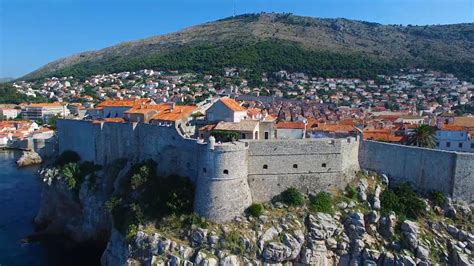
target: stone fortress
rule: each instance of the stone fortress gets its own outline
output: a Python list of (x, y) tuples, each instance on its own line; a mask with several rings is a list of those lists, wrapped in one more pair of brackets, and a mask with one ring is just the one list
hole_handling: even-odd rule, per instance
[(289, 187), (295, 187), (308, 193), (345, 187), (354, 177), (358, 170), (365, 169), (387, 174), (393, 183), (407, 181), (421, 191), (441, 191), (455, 199), (473, 202), (474, 180), (474, 154), (441, 151), (370, 141), (363, 141), (358, 138), (320, 139), (294, 139), (244, 140), (232, 142), (218, 143), (212, 137), (207, 140), (188, 138), (176, 124), (156, 124), (129, 122), (115, 122), (75, 120), (58, 120), (57, 127), (59, 153), (69, 150), (77, 152), (83, 160), (105, 165), (117, 159), (125, 158), (134, 163), (153, 158), (158, 164), (158, 174), (165, 175), (174, 174), (189, 177), (196, 186), (195, 203), (195, 211), (200, 215), (215, 222), (225, 222), (242, 213), (253, 202), (261, 202), (269, 200)]

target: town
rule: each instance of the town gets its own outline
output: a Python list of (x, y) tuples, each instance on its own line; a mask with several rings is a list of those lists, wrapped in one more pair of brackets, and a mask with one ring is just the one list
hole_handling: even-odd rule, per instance
[(32, 139), (44, 139), (52, 136), (55, 122), (58, 118), (93, 120), (116, 122), (175, 123), (179, 120), (181, 129), (190, 137), (206, 139), (211, 135), (220, 136), (219, 140), (240, 139), (282, 139), (334, 137), (339, 138), (361, 135), (364, 139), (403, 144), (410, 144), (410, 137), (420, 125), (427, 125), (436, 130), (433, 143), (421, 146), (451, 151), (474, 152), (474, 116), (472, 116), (474, 89), (473, 83), (461, 81), (452, 75), (420, 69), (401, 70), (398, 75), (389, 76), (379, 75), (375, 80), (363, 80), (355, 78), (326, 78), (312, 77), (302, 73), (290, 73), (283, 71), (262, 74), (261, 80), (246, 80), (246, 69), (225, 68), (222, 75), (207, 75), (147, 70), (97, 75), (83, 81), (72, 77), (52, 78), (34, 82), (17, 81), (12, 86), (21, 94), (33, 99), (42, 97), (48, 101), (44, 103), (29, 103), (10, 104), (0, 107), (0, 147), (31, 148)]

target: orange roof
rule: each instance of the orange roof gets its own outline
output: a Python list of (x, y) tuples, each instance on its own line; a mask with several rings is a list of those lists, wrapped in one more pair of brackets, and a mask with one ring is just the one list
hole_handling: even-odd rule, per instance
[(104, 121), (107, 122), (118, 122), (116, 123), (120, 122), (124, 122), (126, 121), (122, 118), (105, 118)]
[(279, 129), (305, 129), (305, 124), (302, 122), (280, 122), (276, 124), (276, 128)]
[(146, 104), (148, 105), (141, 106), (137, 106), (126, 111), (124, 113), (128, 114), (133, 113), (147, 113), (151, 111), (163, 111), (169, 108), (169, 104)]
[(261, 114), (262, 110), (259, 108), (250, 108), (247, 110), (247, 114), (251, 117), (255, 116), (259, 114)]
[(199, 131), (210, 131), (214, 129), (217, 125), (218, 124), (208, 124), (210, 125), (206, 125), (200, 128), (199, 127)]
[(60, 107), (64, 105), (64, 104), (59, 102), (56, 102), (52, 103), (33, 103), (26, 106), (28, 107)]
[(139, 107), (143, 104), (151, 103), (151, 99), (147, 98), (143, 98), (141, 99), (109, 99), (97, 105), (97, 107)]
[(455, 117), (454, 120), (453, 124), (461, 126), (470, 127), (474, 127), (474, 116), (467, 116), (463, 117)]
[(172, 110), (169, 105), (167, 105), (167, 109), (162, 111), (155, 115), (152, 119), (154, 120), (175, 121), (180, 120), (192, 114), (197, 108), (196, 106), (175, 106)]
[(397, 142), (401, 142), (404, 140), (404, 136), (398, 136), (388, 133), (367, 132), (364, 132), (363, 135), (364, 140), (375, 140), (380, 141)]
[(226, 97), (222, 98), (219, 100), (226, 105), (229, 108), (235, 112), (241, 111), (245, 111), (246, 109), (243, 107), (233, 99)]
[(449, 131), (464, 131), (468, 129), (466, 127), (452, 124), (443, 124), (441, 127), (442, 130)]

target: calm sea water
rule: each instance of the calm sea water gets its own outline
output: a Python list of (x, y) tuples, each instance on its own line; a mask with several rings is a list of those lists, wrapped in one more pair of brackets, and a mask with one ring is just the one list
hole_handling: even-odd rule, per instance
[(38, 167), (31, 167), (18, 169), (14, 163), (20, 154), (18, 152), (4, 151), (0, 151), (0, 266), (19, 265), (98, 265), (100, 258), (100, 251), (93, 249), (82, 247), (77, 247), (68, 241), (60, 237), (51, 238), (43, 241), (26, 244), (22, 243), (21, 240), (34, 232), (34, 227), (33, 220), (39, 208), (41, 193), (41, 182), (37, 174)]

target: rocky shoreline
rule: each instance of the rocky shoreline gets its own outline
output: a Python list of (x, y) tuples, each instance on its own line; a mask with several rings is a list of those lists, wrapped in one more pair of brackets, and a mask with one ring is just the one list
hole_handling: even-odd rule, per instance
[(106, 248), (101, 259), (101, 265), (294, 265), (430, 265), (434, 264), (469, 265), (474, 264), (473, 253), (474, 243), (472, 207), (465, 203), (448, 201), (441, 205), (425, 199), (427, 216), (416, 219), (408, 219), (393, 212), (382, 214), (381, 194), (388, 189), (388, 177), (366, 172), (353, 184), (355, 197), (348, 197), (346, 192), (335, 192), (334, 211), (330, 213), (316, 212), (306, 205), (292, 206), (280, 201), (264, 203), (264, 212), (256, 217), (249, 214), (237, 217), (231, 222), (223, 224), (211, 223), (192, 214), (166, 217), (162, 220), (141, 224), (133, 234), (125, 235), (114, 228), (112, 215), (106, 205), (111, 196), (126, 179), (131, 167), (130, 162), (107, 167), (87, 176), (76, 188), (71, 189), (59, 170), (54, 167), (47, 167), (40, 171), (44, 184), (41, 208), (34, 221), (48, 232), (61, 232), (79, 243), (94, 242)]

